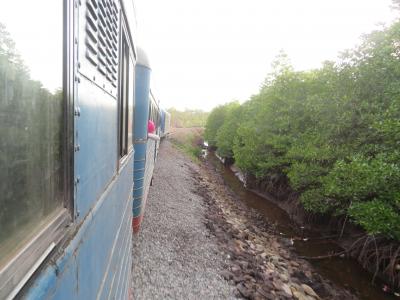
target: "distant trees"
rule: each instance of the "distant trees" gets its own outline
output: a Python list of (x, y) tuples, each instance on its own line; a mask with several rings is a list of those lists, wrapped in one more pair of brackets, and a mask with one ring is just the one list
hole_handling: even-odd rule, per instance
[(206, 125), (205, 136), (209, 143), (216, 146), (220, 155), (234, 158), (238, 167), (262, 181), (278, 176), (286, 178), (290, 188), (298, 192), (302, 204), (306, 210), (319, 214), (330, 215), (347, 215), (369, 233), (400, 240), (400, 21), (386, 29), (373, 32), (365, 37), (361, 46), (342, 55), (340, 62), (325, 62), (320, 69), (297, 72), (291, 68), (285, 55), (281, 55), (274, 65), (275, 71), (268, 76), (259, 93), (240, 106), (236, 103), (217, 107), (211, 112)]
[(183, 111), (178, 110), (174, 108), (171, 108), (167, 110), (171, 115), (171, 123), (172, 127), (179, 127), (177, 128), (183, 127), (187, 128), (188, 127), (204, 127), (209, 113), (201, 110), (191, 110), (187, 109)]
[[(205, 130), (204, 136), (210, 146), (217, 146), (218, 133), (220, 135), (219, 139), (223, 144), (224, 142), (227, 147), (231, 147), (228, 141), (221, 136), (220, 129), (226, 132), (230, 130), (229, 125), (230, 121), (227, 119), (232, 119), (234, 111), (240, 106), (238, 102), (232, 102), (227, 104), (219, 106), (212, 110), (212, 111), (208, 117)], [(224, 125), (224, 129), (220, 128)], [(227, 122), (225, 123), (226, 118)]]
[(223, 120), (223, 124), (218, 128), (217, 133), (215, 137), (216, 145), (218, 145), (218, 150), (219, 154), (223, 157), (233, 157), (233, 145), (236, 131), (239, 123), (238, 121), (241, 117), (242, 110), (240, 106), (239, 102), (231, 102), (223, 107), (225, 111), (225, 115)]

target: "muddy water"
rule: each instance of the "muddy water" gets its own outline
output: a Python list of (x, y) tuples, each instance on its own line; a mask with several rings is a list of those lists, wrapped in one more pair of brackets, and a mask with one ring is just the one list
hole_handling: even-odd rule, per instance
[[(340, 247), (332, 240), (331, 241), (315, 239), (316, 233), (311, 232), (299, 229), (295, 227), (287, 213), (273, 202), (250, 191), (244, 188), (242, 183), (230, 168), (225, 166), (213, 155), (209, 154), (207, 158), (222, 176), (225, 182), (233, 191), (246, 205), (255, 209), (267, 219), (269, 223), (275, 224), (277, 230), (281, 236), (290, 240), (293, 239), (294, 246), (297, 253), (302, 256), (312, 257), (340, 251)], [(400, 299), (396, 297), (383, 292), (381, 283), (372, 284), (372, 278), (355, 260), (343, 258), (332, 258), (321, 260), (310, 260), (310, 262), (321, 275), (340, 286), (349, 290), (361, 299), (374, 300)]]

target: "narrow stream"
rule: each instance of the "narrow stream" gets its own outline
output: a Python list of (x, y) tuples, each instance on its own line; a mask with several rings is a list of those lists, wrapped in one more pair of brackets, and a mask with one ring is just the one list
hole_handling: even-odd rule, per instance
[[(340, 258), (336, 257), (322, 260), (312, 260), (310, 262), (321, 275), (340, 286), (349, 290), (354, 294), (361, 299), (372, 300), (400, 299), (392, 295), (382, 292), (382, 284), (372, 285), (372, 278), (354, 259)], [(298, 237), (298, 235), (292, 227), (292, 223), (288, 214), (276, 204), (244, 188), (243, 184), (229, 167), (225, 167), (214, 155), (210, 154), (206, 157), (222, 176), (225, 182), (242, 201), (247, 205), (255, 209), (264, 216), (271, 223), (275, 223), (278, 231), (284, 236), (288, 238)], [(301, 256), (306, 256), (310, 257), (328, 254), (333, 251), (340, 251), (339, 246), (333, 241), (309, 239), (305, 241), (301, 240), (294, 240), (294, 246), (297, 253)], [(303, 238), (315, 236), (315, 233), (303, 231)]]

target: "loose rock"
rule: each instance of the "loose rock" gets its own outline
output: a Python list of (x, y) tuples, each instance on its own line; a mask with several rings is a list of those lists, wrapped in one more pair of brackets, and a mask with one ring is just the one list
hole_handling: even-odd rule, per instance
[[(337, 287), (328, 281), (314, 275), (313, 268), (305, 261), (297, 258), (288, 248), (292, 248), (290, 239), (281, 237), (275, 230), (273, 225), (267, 223), (258, 213), (246, 206), (237, 197), (224, 183), (220, 176), (207, 161), (200, 176), (207, 178), (208, 186), (203, 185), (199, 179), (199, 188), (203, 190), (203, 195), (207, 204), (207, 227), (218, 239), (220, 248), (225, 252), (231, 253), (231, 259), (227, 264), (234, 276), (233, 280), (242, 297), (254, 299), (262, 297), (264, 299), (298, 299), (302, 300), (319, 299), (357, 299), (348, 292)], [(320, 287), (318, 291), (314, 290), (309, 284)]]
[[(219, 255), (220, 250), (215, 237), (211, 235), (205, 225), (206, 209), (202, 195), (202, 191), (196, 188), (197, 193), (192, 192), (197, 183), (199, 169), (166, 141), (162, 143), (154, 174), (155, 179), (157, 184), (151, 187), (147, 201), (145, 215), (140, 234), (133, 238), (133, 285), (134, 299), (236, 299), (234, 286), (230, 285), (221, 275), (225, 274), (228, 278), (232, 278), (225, 266), (223, 256)], [(222, 235), (225, 231), (221, 230)]]
[(301, 286), (305, 292), (307, 294), (316, 298), (320, 298), (318, 296), (313, 289), (309, 286), (305, 284), (302, 284)]

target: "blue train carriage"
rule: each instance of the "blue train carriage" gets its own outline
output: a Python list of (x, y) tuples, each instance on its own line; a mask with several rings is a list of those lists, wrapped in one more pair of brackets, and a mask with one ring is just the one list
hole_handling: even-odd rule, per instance
[[(134, 233), (139, 232), (144, 213), (147, 197), (152, 180), (154, 167), (158, 152), (159, 144), (159, 137), (161, 128), (160, 123), (161, 118), (159, 104), (156, 100), (150, 88), (151, 67), (146, 53), (138, 46), (138, 58), (136, 66), (135, 99), (136, 99), (135, 110), (135, 118), (134, 132), (135, 138), (134, 174), (133, 213), (132, 227)], [(149, 119), (156, 125), (154, 134), (148, 131)]]
[(166, 110), (162, 109), (161, 112), (161, 132), (160, 134), (161, 138), (165, 138), (169, 135), (170, 131), (171, 116), (169, 112)]
[(25, 1), (1, 0), (0, 5), (0, 129), (0, 299), (22, 298), (27, 299), (131, 299), (131, 227), (133, 196), (133, 162), (134, 72), (136, 57), (134, 33), (135, 14), (132, 0), (53, 0)]

